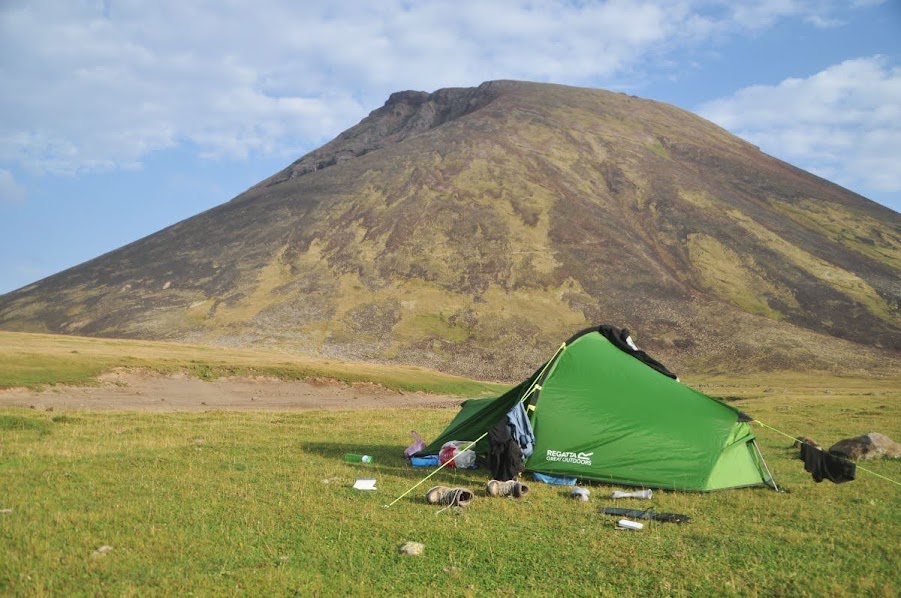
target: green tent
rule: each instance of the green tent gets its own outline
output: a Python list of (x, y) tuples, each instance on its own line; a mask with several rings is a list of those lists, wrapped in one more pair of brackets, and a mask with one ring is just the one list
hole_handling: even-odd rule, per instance
[(635, 486), (679, 490), (700, 491), (773, 484), (748, 422), (749, 418), (736, 409), (682, 384), (667, 369), (632, 344), (627, 332), (610, 326), (599, 326), (580, 331), (561, 346), (555, 355), (529, 378), (498, 398), (467, 400), (445, 431), (420, 454), (436, 454), (444, 443), (453, 440), (479, 440), (474, 449), (482, 455), (488, 451), (487, 431), (520, 402), (525, 404), (535, 437), (534, 451), (524, 462), (527, 471)]

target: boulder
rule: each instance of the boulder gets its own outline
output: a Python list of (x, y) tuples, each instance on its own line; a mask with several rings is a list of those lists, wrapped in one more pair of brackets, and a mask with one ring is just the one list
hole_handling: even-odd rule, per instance
[(867, 434), (853, 438), (840, 440), (829, 449), (829, 453), (835, 453), (851, 459), (874, 459), (886, 457), (891, 458), (901, 458), (901, 444), (880, 433), (872, 432)]

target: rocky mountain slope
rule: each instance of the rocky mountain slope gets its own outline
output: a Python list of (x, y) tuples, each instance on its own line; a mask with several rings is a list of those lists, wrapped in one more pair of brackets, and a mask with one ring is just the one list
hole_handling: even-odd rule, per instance
[(578, 328), (609, 322), (633, 330), (638, 344), (675, 370), (720, 371), (776, 369), (897, 371), (901, 349), (901, 214), (769, 156), (709, 122), (673, 106), (607, 91), (497, 80), (467, 89), (396, 93), (356, 126), (229, 202), (96, 259), (0, 297), (1, 329), (272, 347), (353, 359), (411, 363), (487, 378), (512, 380), (532, 371)]

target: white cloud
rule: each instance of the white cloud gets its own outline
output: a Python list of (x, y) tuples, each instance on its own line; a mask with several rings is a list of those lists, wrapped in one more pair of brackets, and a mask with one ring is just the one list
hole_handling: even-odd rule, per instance
[(805, 12), (804, 3), (799, 0), (761, 0), (757, 2), (737, 2), (731, 3), (731, 9), (734, 21), (750, 29), (760, 29), (771, 26), (782, 17), (798, 15)]
[(823, 29), (835, 28), (844, 25), (844, 21), (834, 18), (825, 17), (821, 15), (814, 14), (805, 18), (805, 20), (816, 27)]
[(790, 16), (828, 21), (830, 11), (806, 0), (760, 0), (736, 3), (719, 0), (505, 0), (407, 1), (258, 0), (252, 4), (217, 0), (135, 2), (123, 1), (22, 0), (0, 4), (0, 116), (0, 163), (13, 164), (39, 172), (68, 173), (138, 167), (151, 152), (190, 143), (204, 156), (242, 158), (252, 154), (282, 155), (294, 158), (353, 124), (396, 90), (476, 85), (487, 79), (514, 78), (585, 85), (623, 87), (615, 78), (629, 73), (648, 57), (658, 60), (671, 49), (738, 32), (758, 30)]
[(901, 67), (893, 65), (884, 57), (876, 56), (845, 61), (806, 78), (789, 78), (776, 85), (747, 87), (728, 97), (705, 103), (698, 111), (701, 115), (759, 146), (766, 152), (848, 187), (862, 191), (892, 192), (901, 191)]
[(0, 204), (18, 202), (24, 201), (27, 195), (26, 189), (18, 183), (16, 181), (13, 175), (10, 171), (4, 169), (0, 169)]
[[(242, 15), (216, 16), (212, 3), (206, 12), (190, 8), (191, 3), (153, 4), (139, 13), (129, 4), (111, 4), (111, 20), (82, 3), (36, 2), (0, 11), (0, 70), (6, 75), (0, 98), (0, 162), (17, 162), (38, 172), (66, 173), (137, 166), (148, 153), (191, 141), (207, 155), (243, 157), (252, 152), (284, 152), (299, 139), (315, 141), (354, 122), (364, 109), (348, 89), (334, 96), (299, 82), (280, 94), (265, 91), (269, 65), (291, 65), (291, 57), (272, 54), (289, 48), (255, 37), (276, 27), (284, 40), (305, 33), (288, 31), (289, 23), (260, 23), (257, 30)], [(290, 74), (302, 81), (308, 78), (301, 68)], [(310, 55), (296, 57), (300, 63), (309, 62)]]

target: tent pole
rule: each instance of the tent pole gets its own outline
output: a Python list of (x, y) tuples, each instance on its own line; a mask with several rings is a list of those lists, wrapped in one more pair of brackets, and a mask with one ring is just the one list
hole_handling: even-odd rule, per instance
[(765, 459), (755, 439), (753, 439), (752, 443), (766, 471), (769, 476), (774, 490), (779, 492), (779, 489), (777, 485), (774, 477), (769, 469)]
[(560, 352), (566, 348), (566, 343), (562, 343), (552, 357), (547, 361), (531, 386), (518, 401), (521, 403), (525, 402), (531, 395), (533, 391), (541, 389), (540, 383), (547, 370), (555, 360)]

